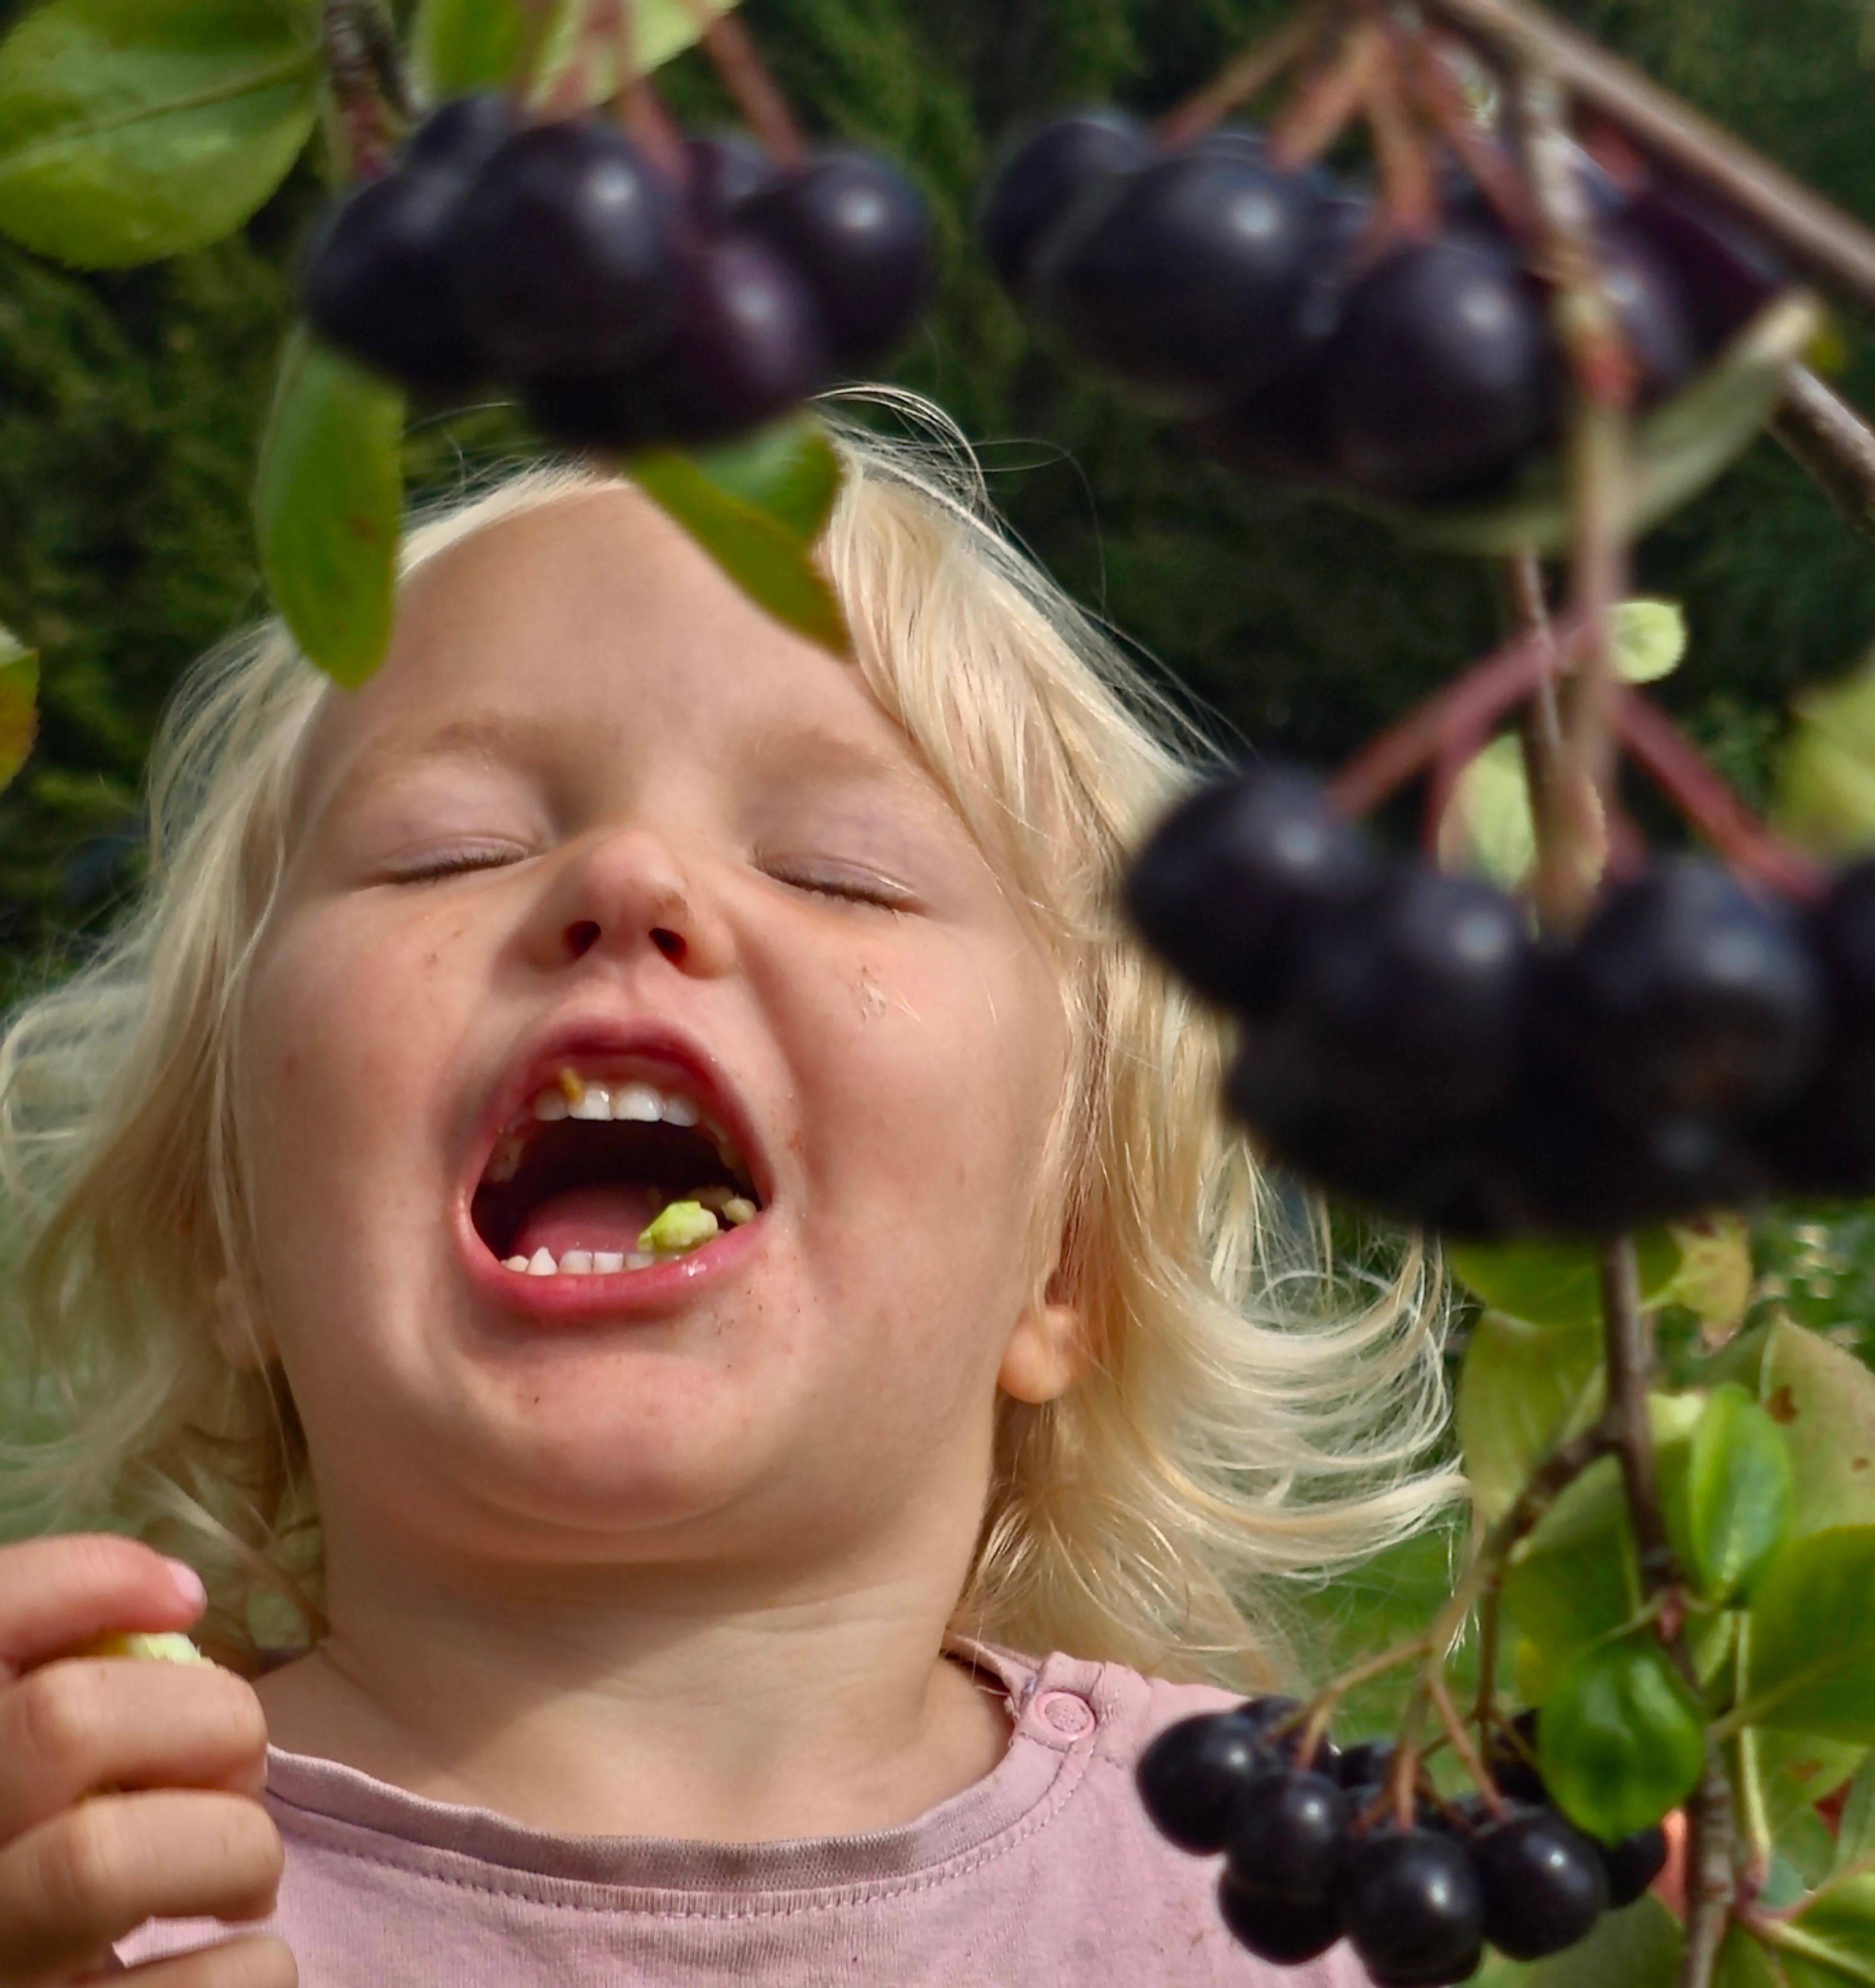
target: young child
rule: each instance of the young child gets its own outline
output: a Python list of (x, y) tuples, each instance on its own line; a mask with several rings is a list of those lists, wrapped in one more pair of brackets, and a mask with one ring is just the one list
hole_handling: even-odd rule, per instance
[[(1217, 1105), (1220, 1036), (1126, 940), (1111, 907), (1123, 859), (1204, 759), (1195, 736), (995, 530), (971, 472), (855, 435), (823, 554), (856, 641), (843, 661), (768, 620), (629, 485), (580, 469), (530, 471), (415, 532), (391, 657), (360, 691), (330, 688), (273, 629), (211, 658), (182, 693), (153, 762), (151, 881), (109, 947), (15, 1017), (0, 1057), (0, 1161), (19, 1249), (5, 1371), (25, 1377), (42, 1436), (13, 1439), (0, 1489), (42, 1536), (0, 1552), (0, 1985), (49, 1988), (127, 1966), (154, 1988), (619, 1988), (631, 1983), (1240, 1984), (1268, 1978), (1220, 1922), (1214, 1868), (1159, 1840), (1135, 1798), (1133, 1765), (1154, 1733), (1282, 1670), (1273, 1588), (1411, 1531), (1453, 1488), (1422, 1466), (1441, 1408), (1433, 1280), (1416, 1254), (1393, 1282), (1335, 1285), (1294, 1244)], [(189, 1629), (220, 1669), (74, 1655), (101, 1632)], [(1297, 1979), (1358, 1980), (1343, 1949)]]

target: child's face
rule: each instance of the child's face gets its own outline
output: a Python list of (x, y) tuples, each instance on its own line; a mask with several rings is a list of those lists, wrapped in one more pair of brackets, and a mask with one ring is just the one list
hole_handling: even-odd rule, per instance
[[(293, 853), (251, 982), (237, 1091), (266, 1317), (308, 1434), (336, 1582), (347, 1564), (441, 1550), (464, 1566), (524, 1557), (535, 1567), (758, 1549), (768, 1564), (943, 1532), (960, 1578), (986, 1485), (997, 1384), (1037, 1399), (1068, 1384), (1071, 1318), (1024, 1307), (1035, 1267), (1023, 1253), (1044, 1134), (1064, 1075), (1068, 1040), (1054, 975), (954, 812), (853, 670), (767, 620), (648, 506), (618, 492), (565, 502), (488, 529), (428, 564), (408, 588), (391, 659), (362, 692), (334, 701), (316, 732)], [(733, 1242), (652, 1303), (605, 1285), (504, 1272), (475, 1227), (471, 1200), (499, 1125), (542, 1088), (570, 1030), (590, 1046), (564, 1060), (591, 1073), (661, 1077), (662, 1067), (618, 1053), (645, 1029), (672, 1030), (711, 1067), (748, 1130), (764, 1210)], [(580, 1221), (628, 1224), (632, 1189), (601, 1182), (536, 1221), (566, 1249)], [(483, 865), (418, 881), (415, 872), (452, 857)], [(828, 891), (877, 893), (899, 911)]]

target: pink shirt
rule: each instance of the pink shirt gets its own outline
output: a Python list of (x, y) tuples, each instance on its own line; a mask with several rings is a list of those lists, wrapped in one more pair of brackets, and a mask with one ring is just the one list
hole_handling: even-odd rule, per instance
[[(734, 1847), (667, 1839), (556, 1836), (485, 1810), (425, 1800), (332, 1761), (270, 1749), (266, 1804), (283, 1835), (287, 1858), (276, 1915), (264, 1927), (291, 1946), (304, 1988), (716, 1988), (733, 1981), (787, 1988), (848, 1983), (871, 1988), (1106, 1988), (1362, 1987), (1366, 1979), (1345, 1946), (1302, 1970), (1276, 1970), (1247, 1955), (1224, 1932), (1213, 1898), (1219, 1860), (1188, 1858), (1157, 1836), (1134, 1793), (1133, 1767), (1149, 1738), (1175, 1719), (1234, 1702), (1223, 1691), (1149, 1679), (1124, 1668), (1052, 1655), (1041, 1664), (983, 1645), (967, 1653), (1005, 1683), (1015, 1729), (1007, 1755), (984, 1780), (905, 1826), (861, 1835)], [(227, 1929), (204, 1921), (147, 1922), (116, 1949), (131, 1965), (212, 1942)]]

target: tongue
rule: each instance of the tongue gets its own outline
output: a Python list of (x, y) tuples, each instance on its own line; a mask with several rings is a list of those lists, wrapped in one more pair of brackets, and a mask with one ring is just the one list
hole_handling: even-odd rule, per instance
[(550, 1195), (531, 1209), (523, 1221), (513, 1246), (514, 1253), (530, 1256), (543, 1246), (557, 1259), (569, 1249), (629, 1253), (636, 1248), (638, 1236), (658, 1212), (662, 1199), (652, 1186), (619, 1182), (569, 1189)]

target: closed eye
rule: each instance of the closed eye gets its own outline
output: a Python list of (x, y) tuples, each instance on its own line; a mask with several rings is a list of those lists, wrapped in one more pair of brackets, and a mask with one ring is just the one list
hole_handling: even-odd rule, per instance
[(420, 884), (441, 881), (455, 875), (505, 866), (520, 859), (523, 852), (513, 845), (486, 845), (442, 852), (395, 867), (388, 872), (387, 881), (394, 884)]
[(898, 913), (909, 910), (912, 901), (909, 893), (882, 881), (808, 873), (776, 873), (779, 881), (795, 889)]

